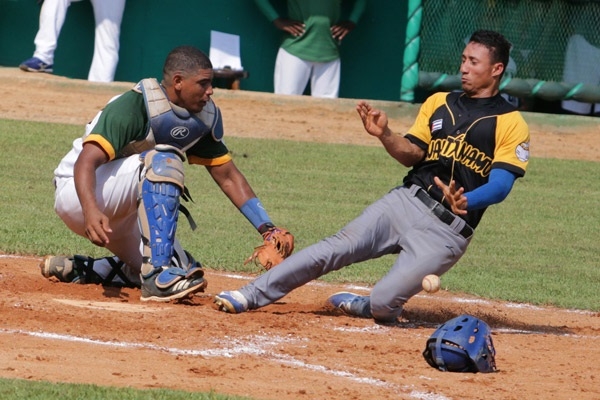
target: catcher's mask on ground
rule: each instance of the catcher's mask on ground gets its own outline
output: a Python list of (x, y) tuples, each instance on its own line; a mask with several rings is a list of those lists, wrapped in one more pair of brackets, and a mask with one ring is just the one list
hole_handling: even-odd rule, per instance
[(496, 372), (495, 351), (491, 336), (491, 329), (486, 323), (472, 316), (464, 314), (448, 321), (440, 326), (427, 341), (423, 356), (429, 365), (441, 371), (460, 372)]

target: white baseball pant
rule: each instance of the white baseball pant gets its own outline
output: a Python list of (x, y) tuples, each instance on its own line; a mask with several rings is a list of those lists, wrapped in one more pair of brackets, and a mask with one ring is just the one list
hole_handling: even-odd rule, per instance
[[(119, 58), (119, 47), (120, 29), (126, 0), (90, 0), (94, 9), (95, 27), (94, 54), (87, 80), (98, 82), (113, 82)], [(40, 11), (39, 29), (34, 40), (36, 49), (33, 55), (48, 64), (54, 64), (54, 53), (56, 49), (59, 35), (65, 21), (67, 10), (72, 2), (82, 0), (45, 0)]]
[(275, 65), (274, 80), (274, 90), (275, 94), (297, 95), (302, 95), (309, 81), (311, 85), (311, 95), (315, 97), (332, 98), (338, 98), (339, 90), (341, 67), (341, 63), (339, 58), (333, 61), (324, 63), (307, 61), (301, 59), (280, 48), (278, 52)]

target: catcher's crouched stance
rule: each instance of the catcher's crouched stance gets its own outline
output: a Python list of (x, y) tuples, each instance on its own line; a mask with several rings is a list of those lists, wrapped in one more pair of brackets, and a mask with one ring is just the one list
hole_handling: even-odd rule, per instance
[(211, 99), (213, 74), (212, 65), (207, 55), (192, 46), (180, 46), (170, 52), (165, 62), (161, 84), (155, 79), (143, 79), (131, 90), (113, 98), (86, 127), (86, 134), (74, 141), (72, 149), (61, 161), (55, 171), (55, 211), (73, 232), (110, 251), (114, 256), (104, 258), (47, 256), (40, 265), (43, 276), (65, 282), (98, 284), (141, 288), (141, 301), (168, 301), (186, 298), (207, 287), (202, 265), (183, 249), (176, 237), (178, 218), (181, 211), (195, 229), (195, 224), (180, 200), (189, 200), (189, 193), (184, 183), (184, 163), (203, 166), (228, 198), (263, 237), (264, 242), (249, 258), (269, 269), (293, 251), (293, 235), (275, 226), (243, 174), (236, 167), (230, 152), (223, 141), (224, 130), (220, 110)]
[[(182, 248), (175, 237), (179, 212), (186, 209), (180, 203), (180, 198), (188, 199), (184, 184), (183, 155), (175, 147), (164, 145), (157, 145), (155, 149), (141, 153), (139, 157), (139, 173), (140, 179), (137, 185), (138, 196), (137, 203), (137, 223), (141, 232), (142, 256), (141, 272), (137, 280), (137, 274), (129, 271), (130, 267), (117, 257), (107, 257), (98, 259), (77, 255), (72, 258), (57, 256), (46, 257), (40, 265), (43, 276), (65, 282), (85, 284), (101, 284), (106, 286), (137, 287), (142, 289), (142, 301), (167, 301), (184, 298), (196, 292), (205, 290), (207, 284), (201, 264), (194, 259), (191, 254)], [(196, 224), (190, 219), (193, 229)]]

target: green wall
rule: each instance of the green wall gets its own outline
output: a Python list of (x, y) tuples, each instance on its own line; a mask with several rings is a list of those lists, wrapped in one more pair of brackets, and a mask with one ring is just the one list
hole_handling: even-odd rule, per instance
[[(120, 59), (114, 80), (135, 82), (144, 77), (160, 77), (163, 61), (170, 48), (184, 44), (194, 45), (209, 53), (210, 31), (215, 30), (240, 35), (242, 64), (251, 76), (241, 82), (241, 89), (268, 92), (273, 90), (272, 76), (275, 58), (281, 34), (257, 9), (252, 0), (128, 0), (122, 25)], [(399, 100), (406, 22), (407, 1), (370, 0), (358, 26), (342, 43), (342, 74), (340, 97), (388, 100)], [(93, 52), (94, 24), (91, 4), (86, 1), (71, 4), (56, 50), (54, 68), (55, 74), (80, 79), (86, 79)], [(0, 0), (0, 66), (15, 67), (34, 52), (33, 41), (38, 28), (39, 8), (35, 0)], [(272, 0), (275, 6), (285, 10), (285, 0)]]

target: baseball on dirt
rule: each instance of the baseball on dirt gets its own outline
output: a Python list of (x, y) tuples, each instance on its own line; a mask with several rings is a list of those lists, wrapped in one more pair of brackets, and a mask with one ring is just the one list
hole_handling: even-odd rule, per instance
[(422, 286), (424, 291), (428, 293), (433, 293), (437, 292), (440, 288), (440, 279), (437, 275), (431, 274), (426, 276), (425, 276), (422, 281)]

